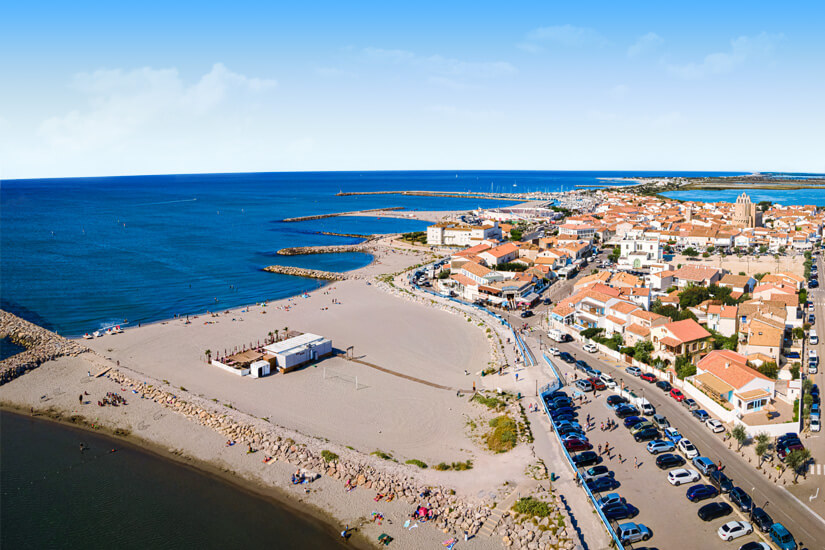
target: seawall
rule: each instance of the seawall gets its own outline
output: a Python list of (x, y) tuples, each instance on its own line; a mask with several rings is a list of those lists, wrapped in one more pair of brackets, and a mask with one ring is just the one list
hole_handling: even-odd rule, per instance
[(285, 222), (295, 222), (313, 220), (322, 219), (347, 215), (354, 215), (380, 211), (402, 210), (406, 207), (392, 207), (369, 209), (355, 211), (323, 214), (286, 218), (280, 221)]
[(331, 281), (342, 281), (349, 278), (346, 274), (342, 273), (308, 269), (290, 266), (273, 265), (263, 268), (264, 271), (281, 274)]

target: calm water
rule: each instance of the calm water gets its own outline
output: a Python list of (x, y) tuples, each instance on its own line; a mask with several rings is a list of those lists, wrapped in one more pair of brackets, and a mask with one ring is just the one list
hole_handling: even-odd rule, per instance
[(3, 260), (0, 269), (0, 306), (65, 335), (77, 335), (115, 324), (145, 322), (280, 298), (319, 287), (317, 281), (262, 272), (261, 268), (276, 262), (342, 272), (364, 266), (372, 260), (365, 254), (320, 255), (286, 259), (274, 257), (277, 250), (287, 246), (353, 243), (354, 239), (318, 235), (318, 230), (357, 234), (424, 230), (426, 222), (392, 218), (346, 217), (290, 224), (278, 222), (285, 217), (396, 206), (422, 210), (470, 209), (480, 206), (505, 206), (508, 202), (386, 195), (335, 197), (338, 191), (417, 190), (527, 191), (573, 189), (577, 183), (600, 183), (597, 178), (668, 174), (612, 172), (371, 172), (361, 173), (283, 173), (124, 177), (4, 181), (0, 187), (0, 250)]
[(676, 191), (662, 194), (667, 197), (684, 201), (719, 202), (728, 202), (733, 203), (741, 193), (746, 191), (752, 202), (769, 201), (783, 205), (810, 205), (825, 206), (825, 189), (775, 190), (747, 190), (738, 189), (734, 190), (710, 190)]
[[(5, 549), (95, 548), (174, 549), (187, 548), (220, 549), (234, 548), (331, 549), (342, 548), (337, 534), (332, 529), (214, 478), (103, 436), (23, 416), (1, 412), (2, 436), (0, 440), (0, 478), (2, 482), (0, 546)], [(85, 442), (91, 449), (80, 454), (79, 442)], [(116, 453), (108, 453), (112, 447), (119, 449)]]
[(4, 360), (17, 354), (25, 350), (25, 347), (16, 344), (7, 338), (0, 338), (0, 361)]

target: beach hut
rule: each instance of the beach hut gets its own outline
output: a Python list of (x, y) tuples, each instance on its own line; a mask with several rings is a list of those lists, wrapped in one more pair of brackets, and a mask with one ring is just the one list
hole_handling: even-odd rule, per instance
[(250, 370), (249, 375), (254, 378), (259, 378), (270, 374), (270, 365), (269, 361), (263, 360), (257, 360), (249, 365)]

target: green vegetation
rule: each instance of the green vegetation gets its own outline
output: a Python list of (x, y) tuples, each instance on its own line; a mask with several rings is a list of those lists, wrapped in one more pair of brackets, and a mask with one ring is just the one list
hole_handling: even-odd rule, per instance
[(548, 503), (536, 499), (532, 497), (527, 497), (525, 498), (521, 498), (513, 505), (512, 510), (519, 514), (524, 514), (531, 517), (547, 517), (552, 513), (552, 509)]
[(464, 462), (454, 462), (449, 464), (442, 462), (435, 466), (434, 469), (441, 471), (447, 471), (451, 470), (460, 471), (469, 470), (473, 468), (472, 460), (468, 460)]
[(792, 379), (795, 380), (799, 379), (800, 376), (801, 364), (800, 362), (794, 362), (790, 368), (790, 371), (792, 375)]
[[(477, 402), (489, 408), (498, 411), (502, 411), (505, 407), (505, 402), (495, 397), (487, 396), (478, 393), (473, 397), (473, 401)], [(494, 373), (496, 369), (491, 367), (491, 368)]]
[(406, 461), (406, 464), (413, 465), (414, 465), (422, 469), (424, 469), (428, 468), (427, 464), (420, 460), (416, 459), (411, 459)]
[(759, 372), (768, 377), (775, 380), (778, 376), (779, 369), (775, 362), (766, 362), (759, 366), (757, 369)]
[(711, 329), (707, 329), (712, 335), (714, 349), (723, 349), (735, 351), (737, 350), (738, 342), (738, 334), (736, 333), (728, 337), (725, 336)]
[(690, 257), (695, 257), (699, 255), (699, 252), (694, 249), (693, 247), (687, 247), (683, 252), (684, 255)]
[(337, 454), (332, 452), (328, 450), (322, 450), (321, 455), (325, 462), (329, 463), (330, 462), (338, 459), (339, 457)]
[(680, 310), (675, 306), (662, 304), (661, 300), (657, 299), (651, 306), (650, 311), (671, 318), (672, 321), (677, 321), (687, 319), (697, 320), (695, 314), (688, 310)]
[(609, 258), (613, 263), (618, 262), (619, 259), (621, 254), (621, 251), (619, 247), (614, 247), (611, 252), (609, 256)]
[(523, 235), (523, 230), (518, 228), (514, 228), (510, 230), (510, 240), (513, 241), (520, 241)]
[(756, 454), (759, 459), (759, 468), (761, 468), (764, 458), (764, 457), (770, 449), (770, 437), (765, 433), (758, 433), (754, 438), (756, 445), (754, 450)]
[(696, 366), (691, 362), (691, 358), (687, 355), (683, 355), (676, 358), (675, 368), (678, 378), (683, 379), (687, 377), (692, 376), (696, 374)]
[(624, 342), (621, 334), (617, 333), (613, 333), (611, 337), (598, 336), (594, 336), (592, 340), (601, 344), (602, 344), (615, 351), (620, 349)]
[(797, 327), (792, 330), (793, 337), (794, 339), (801, 340), (805, 338), (805, 332), (803, 328), (801, 327)]
[(439, 280), (443, 280), (448, 278), (451, 274), (451, 270), (449, 269), (442, 269), (440, 273), (439, 273), (437, 277)]
[(747, 440), (748, 436), (746, 430), (742, 424), (737, 424), (731, 431), (731, 436), (737, 441), (738, 445), (738, 450), (740, 450), (742, 446)]
[(385, 460), (394, 460), (393, 456), (389, 453), (386, 453), (380, 450), (376, 450), (370, 454)]
[(581, 332), (582, 337), (588, 339), (592, 339), (596, 336), (602, 333), (605, 329), (592, 327), (586, 329)]
[(679, 298), (680, 307), (683, 309), (696, 306), (708, 299), (719, 301), (725, 305), (737, 305), (739, 301), (731, 297), (732, 288), (728, 287), (721, 287), (717, 285), (710, 285), (709, 287), (695, 286), (689, 287), (680, 293)]
[(405, 233), (401, 235), (401, 240), (413, 243), (417, 242), (423, 244), (427, 244), (427, 235), (426, 231), (419, 231), (413, 232)]
[(785, 458), (785, 464), (794, 472), (794, 478), (793, 482), (797, 484), (798, 477), (802, 469), (808, 462), (811, 458), (811, 454), (809, 449), (792, 450)]
[(757, 203), (757, 207), (763, 212), (765, 212), (770, 209), (771, 205), (772, 205), (771, 201), (761, 201)]
[(528, 267), (527, 265), (520, 263), (509, 262), (507, 263), (503, 263), (496, 266), (496, 271), (518, 272), (524, 272)]
[(509, 451), (517, 445), (517, 426), (515, 421), (509, 415), (502, 415), (489, 420), (489, 424), (493, 429), (486, 435), (486, 443), (489, 449), (498, 453)]

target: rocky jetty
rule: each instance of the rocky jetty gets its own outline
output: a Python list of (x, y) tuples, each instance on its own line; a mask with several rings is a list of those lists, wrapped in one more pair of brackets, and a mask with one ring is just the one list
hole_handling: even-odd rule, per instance
[(332, 272), (302, 268), (290, 266), (272, 265), (262, 269), (268, 272), (323, 280), (332, 281), (342, 281), (349, 278), (346, 274), (337, 272)]
[(353, 245), (336, 245), (316, 246), (294, 247), (285, 248), (278, 250), (277, 254), (286, 256), (320, 254), (339, 253), (356, 252), (365, 252), (367, 243), (360, 243)]
[(76, 356), (89, 350), (76, 342), (62, 337), (50, 331), (22, 319), (8, 312), (0, 310), (0, 338), (7, 338), (14, 343), (27, 349), (0, 362), (0, 386), (48, 361), (64, 356)]
[(355, 238), (370, 239), (374, 237), (373, 235), (360, 234), (342, 233), (333, 232), (319, 231), (318, 234), (343, 237)]
[(393, 207), (369, 209), (355, 211), (324, 214), (287, 218), (283, 219), (282, 222), (295, 222), (322, 219), (346, 215), (355, 215), (381, 211), (403, 210), (406, 207), (402, 207)]

